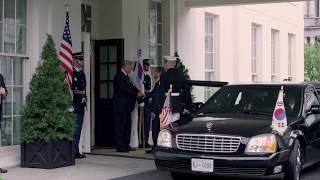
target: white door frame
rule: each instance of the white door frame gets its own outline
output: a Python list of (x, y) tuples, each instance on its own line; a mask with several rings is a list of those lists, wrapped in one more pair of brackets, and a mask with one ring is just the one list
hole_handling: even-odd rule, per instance
[(86, 88), (87, 98), (87, 106), (84, 117), (83, 125), (80, 142), (81, 146), (79, 147), (80, 151), (81, 152), (90, 153), (91, 151), (91, 136), (92, 118), (92, 99), (94, 99), (91, 92), (91, 81), (91, 71), (92, 62), (91, 53), (91, 38), (90, 33), (87, 33), (83, 32), (82, 35), (83, 46), (84, 56), (84, 72), (86, 76), (86, 80), (87, 84)]

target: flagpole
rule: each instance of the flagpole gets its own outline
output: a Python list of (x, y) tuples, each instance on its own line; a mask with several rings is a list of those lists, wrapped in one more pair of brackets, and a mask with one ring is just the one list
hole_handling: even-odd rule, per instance
[(68, 13), (69, 12), (70, 6), (69, 0), (67, 3), (66, 1), (65, 8)]

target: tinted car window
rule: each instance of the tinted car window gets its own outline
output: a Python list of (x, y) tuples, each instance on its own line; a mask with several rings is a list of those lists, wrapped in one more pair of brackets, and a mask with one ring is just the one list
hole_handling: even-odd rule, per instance
[[(263, 114), (272, 114), (274, 110), (280, 88), (280, 86), (228, 86), (224, 87), (209, 99), (205, 105), (200, 109), (200, 113), (236, 113), (247, 112)], [(299, 114), (300, 110), (301, 100), (301, 93), (302, 89), (298, 87), (284, 87), (284, 102), (287, 116), (291, 116), (295, 117)]]
[(311, 94), (307, 97), (307, 98), (305, 102), (305, 109), (303, 110), (308, 111), (311, 107), (313, 105), (319, 105), (319, 103), (318, 99), (314, 93), (313, 93)]

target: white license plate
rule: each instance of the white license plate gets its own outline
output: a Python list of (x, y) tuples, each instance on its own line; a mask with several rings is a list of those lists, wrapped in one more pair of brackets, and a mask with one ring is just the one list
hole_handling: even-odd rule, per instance
[(192, 171), (207, 172), (213, 172), (214, 166), (214, 162), (213, 160), (205, 159), (192, 159), (191, 165)]

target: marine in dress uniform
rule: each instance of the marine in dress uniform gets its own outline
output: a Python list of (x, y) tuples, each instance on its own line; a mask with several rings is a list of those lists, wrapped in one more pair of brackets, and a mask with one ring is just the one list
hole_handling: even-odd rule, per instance
[[(148, 97), (147, 95), (144, 101), (145, 102), (144, 111), (144, 147), (146, 148), (150, 148), (150, 146), (148, 143), (150, 129), (151, 121), (151, 105)], [(151, 91), (151, 78), (149, 70), (150, 66), (149, 61), (149, 59), (145, 59), (143, 60), (144, 76), (144, 89), (146, 94), (149, 94)]]
[(166, 96), (165, 95), (168, 91), (170, 87), (171, 84), (172, 86), (171, 100), (172, 114), (170, 122), (172, 122), (176, 121), (180, 119), (180, 115), (184, 110), (185, 109), (190, 110), (192, 101), (191, 98), (190, 88), (187, 83), (186, 80), (185, 76), (177, 70), (176, 65), (176, 57), (166, 56), (164, 56), (164, 60), (165, 68), (166, 72), (162, 74), (161, 78), (160, 79), (160, 90), (161, 102), (162, 108), (165, 101)]
[(85, 74), (83, 70), (83, 53), (74, 53), (73, 56), (74, 60), (73, 69), (73, 81), (72, 85), (73, 97), (73, 104), (74, 112), (76, 116), (76, 128), (74, 136), (75, 156), (75, 158), (82, 159), (80, 158), (85, 158), (85, 155), (79, 153), (79, 145), (84, 116), (87, 98), (86, 93), (86, 78)]

